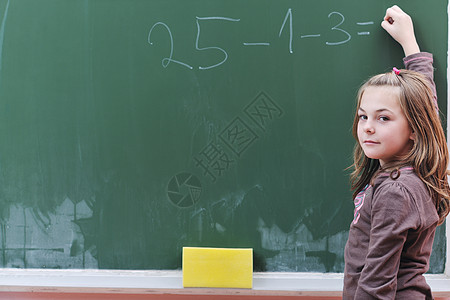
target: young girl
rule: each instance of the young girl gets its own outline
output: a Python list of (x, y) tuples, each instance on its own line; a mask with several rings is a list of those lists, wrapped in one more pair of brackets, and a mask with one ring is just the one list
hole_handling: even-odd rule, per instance
[(398, 7), (394, 6), (387, 10), (382, 26), (403, 48), (405, 55), (404, 62), (407, 70), (397, 70), (372, 77), (360, 88), (356, 114), (353, 126), (353, 135), (358, 141), (355, 146), (352, 179), (355, 209), (345, 250), (344, 299), (432, 299), (431, 291), (423, 275), (427, 271), (436, 227), (443, 222), (449, 211), (450, 189), (447, 180), (449, 156), (443, 129), (439, 120), (433, 76), (432, 54), (420, 52), (415, 37), (411, 18)]

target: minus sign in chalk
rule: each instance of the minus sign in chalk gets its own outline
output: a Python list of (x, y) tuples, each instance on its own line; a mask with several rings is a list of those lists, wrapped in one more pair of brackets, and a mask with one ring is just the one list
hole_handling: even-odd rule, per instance
[(310, 35), (303, 35), (299, 37), (301, 38), (308, 38), (319, 37), (322, 35), (318, 34), (314, 34)]
[(373, 21), (370, 21), (366, 22), (358, 22), (355, 24), (363, 26), (368, 25), (372, 25), (375, 23)]
[(243, 45), (246, 46), (269, 46), (270, 44), (271, 43), (262, 42), (258, 42), (252, 43), (244, 42)]
[(252, 288), (253, 278), (253, 249), (249, 248), (216, 248), (194, 247), (183, 247), (182, 261), (183, 287), (212, 288)]

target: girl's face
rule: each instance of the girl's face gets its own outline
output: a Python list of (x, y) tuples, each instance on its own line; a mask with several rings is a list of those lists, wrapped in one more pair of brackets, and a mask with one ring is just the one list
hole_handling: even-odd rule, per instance
[(373, 159), (378, 159), (381, 166), (409, 152), (413, 144), (414, 135), (400, 106), (398, 97), (399, 91), (397, 87), (383, 86), (370, 86), (365, 89), (362, 97), (358, 114), (359, 119), (357, 129), (358, 140), (366, 156)]

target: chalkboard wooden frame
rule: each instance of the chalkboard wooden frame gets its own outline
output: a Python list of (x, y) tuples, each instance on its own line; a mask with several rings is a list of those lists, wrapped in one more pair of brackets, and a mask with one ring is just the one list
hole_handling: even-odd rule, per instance
[[(216, 289), (182, 288), (182, 271), (127, 271), (105, 270), (16, 270), (6, 269), (0, 275), (0, 292), (44, 292), (67, 293), (101, 293), (156, 294), (233, 295), (268, 295), (291, 296), (342, 296), (343, 280), (343, 273), (323, 273), (254, 273), (253, 280), (253, 289)], [(425, 275), (435, 297), (450, 297), (450, 278), (446, 274), (434, 275)]]

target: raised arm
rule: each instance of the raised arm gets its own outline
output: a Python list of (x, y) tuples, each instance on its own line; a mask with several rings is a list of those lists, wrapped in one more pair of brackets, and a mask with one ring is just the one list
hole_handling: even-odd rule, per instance
[(433, 95), (436, 111), (438, 112), (437, 94), (434, 79), (433, 56), (431, 53), (421, 52), (415, 36), (413, 24), (411, 17), (407, 14), (398, 6), (395, 5), (387, 9), (386, 14), (381, 25), (402, 47), (405, 55), (404, 62), (406, 69), (415, 71), (424, 74), (429, 82)]
[(420, 49), (415, 37), (413, 25), (412, 18), (396, 5), (395, 5), (387, 9), (386, 14), (383, 21), (381, 25), (403, 48), (406, 57), (407, 56), (420, 52)]

